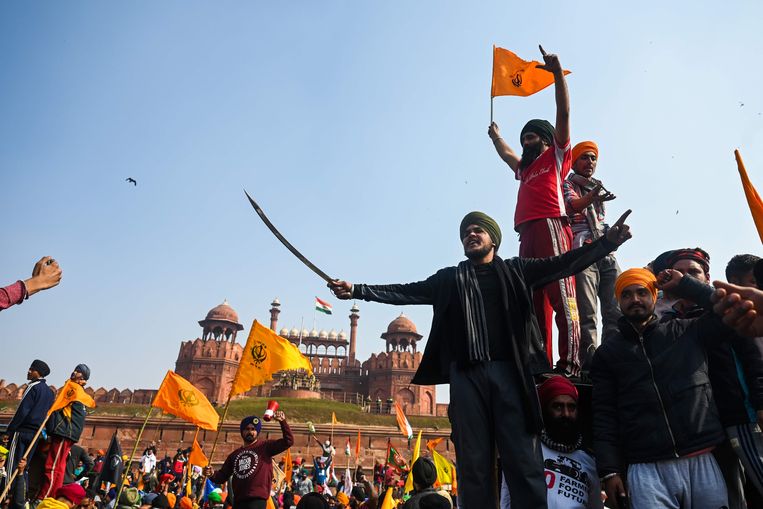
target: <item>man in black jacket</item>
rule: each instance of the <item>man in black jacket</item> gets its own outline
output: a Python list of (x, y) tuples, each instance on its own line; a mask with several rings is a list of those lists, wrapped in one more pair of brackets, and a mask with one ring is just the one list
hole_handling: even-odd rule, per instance
[(497, 445), (512, 498), (520, 508), (546, 508), (546, 489), (542, 459), (537, 437), (543, 425), (532, 374), (549, 369), (536, 319), (533, 310), (532, 289), (576, 273), (610, 253), (630, 237), (629, 227), (624, 222), (629, 210), (597, 241), (559, 256), (541, 259), (502, 259), (495, 255), (501, 240), (500, 229), (495, 221), (481, 212), (472, 212), (462, 219), (459, 234), (467, 259), (455, 267), (444, 268), (424, 281), (406, 284), (373, 286), (337, 280), (328, 285), (339, 299), (355, 298), (398, 305), (425, 304), (433, 306), (434, 315), (429, 337), (421, 362), (412, 383), (425, 385), (450, 383), (449, 417), (452, 425), (459, 470), (460, 499), (466, 509), (496, 507), (496, 497), (493, 452)]
[[(598, 469), (611, 504), (616, 508), (626, 492), (622, 476), (626, 467), (631, 508), (675, 508), (716, 509), (728, 505), (725, 483), (711, 451), (725, 439), (724, 432), (712, 394), (707, 358), (707, 347), (734, 337), (733, 331), (724, 326), (716, 315), (708, 313), (694, 319), (675, 319), (661, 324), (654, 314), (658, 280), (647, 269), (629, 269), (618, 278), (615, 289), (623, 316), (619, 322), (619, 331), (597, 349), (592, 364), (594, 431), (594, 446)], [(667, 270), (660, 274), (660, 288), (702, 304), (708, 303), (712, 289), (691, 277), (684, 277), (679, 271)]]
[[(9, 451), (6, 468), (9, 478), (16, 469), (20, 460), (30, 448), (28, 458), (33, 457), (35, 444), (31, 444), (35, 434), (44, 421), (48, 411), (52, 405), (56, 395), (47, 384), (45, 378), (50, 372), (48, 365), (41, 360), (35, 358), (28, 371), (27, 378), (29, 382), (24, 392), (20, 403), (6, 431), (10, 438)], [(16, 508), (23, 508), (26, 500), (14, 498), (12, 506)], [(19, 476), (16, 482), (28, 484), (26, 470), (24, 476)], [(26, 488), (19, 490), (14, 490), (14, 493), (26, 493)]]

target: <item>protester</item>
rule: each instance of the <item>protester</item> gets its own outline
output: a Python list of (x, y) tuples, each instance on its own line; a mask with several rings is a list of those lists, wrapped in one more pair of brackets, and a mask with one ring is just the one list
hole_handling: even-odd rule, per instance
[(56, 490), (54, 498), (46, 498), (37, 505), (37, 509), (71, 509), (78, 506), (85, 497), (86, 495), (85, 490), (78, 484), (74, 483), (69, 485), (61, 486)]
[(216, 471), (210, 466), (205, 467), (205, 473), (211, 481), (218, 484), (226, 481), (232, 476), (232, 487), (234, 495), (233, 509), (264, 509), (271, 490), (273, 474), (272, 465), (272, 457), (287, 450), (294, 442), (294, 438), (286, 420), (284, 412), (279, 410), (275, 412), (274, 419), (280, 423), (283, 434), (283, 438), (275, 440), (259, 440), (262, 422), (257, 416), (250, 416), (243, 419), (240, 424), (240, 431), (245, 445), (234, 451), (227, 457), (221, 469)]
[(73, 443), (66, 460), (66, 466), (64, 480), (64, 484), (67, 484), (79, 481), (79, 480), (87, 477), (94, 465), (93, 459), (87, 454), (83, 448)]
[(62, 276), (62, 271), (59, 265), (53, 258), (46, 256), (39, 260), (35, 265), (32, 272), (32, 277), (23, 281), (20, 280), (13, 284), (0, 289), (0, 311), (14, 305), (20, 304), (34, 294), (40, 291), (49, 289), (59, 284)]
[[(603, 480), (609, 504), (616, 509), (629, 497), (631, 508), (674, 508), (717, 509), (728, 504), (725, 483), (711, 450), (725, 439), (712, 396), (706, 356), (706, 344), (727, 339), (734, 334), (710, 313), (697, 318), (660, 323), (654, 315), (658, 286), (656, 277), (647, 269), (631, 269), (618, 276), (615, 289), (623, 316), (619, 322), (619, 331), (596, 350), (592, 364), (594, 445), (599, 474)], [(711, 291), (695, 279), (674, 271), (660, 273), (660, 287), (698, 302), (705, 302)], [(623, 478), (626, 463), (628, 492)]]
[[(612, 193), (605, 191), (601, 182), (592, 176), (596, 172), (599, 154), (598, 146), (592, 141), (584, 141), (574, 146), (571, 153), (572, 171), (564, 182), (563, 186), (565, 203), (573, 237), (572, 246), (576, 248), (593, 241), (604, 235), (608, 227), (605, 221), (605, 202), (616, 198)], [(581, 364), (587, 369), (598, 341), (597, 323), (598, 300), (601, 304), (602, 326), (602, 340), (615, 332), (620, 314), (614, 294), (614, 283), (620, 271), (614, 254), (610, 254), (575, 275), (576, 295), (580, 325), (580, 346)]]
[[(763, 360), (760, 350), (755, 342), (734, 335), (727, 341), (710, 343), (706, 347), (710, 380), (720, 419), (728, 439), (712, 450), (726, 482), (729, 499), (729, 509), (744, 509), (748, 506), (745, 501), (743, 463), (749, 477), (758, 485), (763, 484), (763, 463), (755, 446), (754, 435), (759, 434), (757, 410), (763, 417)], [(692, 277), (705, 284), (710, 284), (710, 258), (707, 252), (699, 248), (673, 250), (665, 262), (669, 267), (681, 273)], [(690, 299), (678, 298), (669, 310), (663, 314), (661, 321), (696, 318), (706, 313), (705, 308)], [(750, 273), (755, 262), (748, 268)]]
[(751, 254), (740, 254), (731, 258), (726, 267), (725, 272), (726, 278), (728, 282), (737, 285), (755, 288), (757, 287), (757, 282), (755, 274), (755, 269), (756, 265), (762, 258)]
[[(431, 459), (424, 457), (420, 457), (413, 463), (412, 472), (414, 489), (410, 497), (403, 506), (404, 509), (418, 509), (421, 507), (420, 502), (423, 497), (433, 494), (442, 498), (437, 492), (433, 486), (437, 479), (437, 471), (435, 466)], [(445, 506), (450, 508), (450, 503)]]
[[(488, 132), (498, 154), (510, 167), (520, 182), (515, 213), (515, 229), (520, 235), (519, 256), (523, 258), (540, 258), (561, 255), (571, 249), (573, 239), (564, 204), (562, 185), (571, 168), (569, 115), (570, 107), (567, 86), (562, 67), (557, 56), (553, 54), (546, 54), (541, 47), (544, 64), (538, 67), (553, 73), (555, 85), (556, 109), (556, 127), (545, 120), (535, 119), (528, 122), (521, 131), (520, 140), (523, 148), (522, 157), (518, 157), (500, 135), (497, 124), (492, 123)], [(560, 371), (578, 376), (581, 367), (579, 350), (580, 330), (576, 301), (575, 279), (570, 273), (561, 279), (549, 281), (546, 285), (534, 288), (533, 298), (535, 310), (549, 357), (552, 350), (552, 309), (556, 316), (558, 335), (559, 359), (557, 367)]]
[[(9, 478), (18, 467), (19, 462), (26, 454), (31, 459), (35, 451), (36, 445), (31, 441), (45, 420), (48, 411), (52, 405), (55, 398), (54, 392), (47, 384), (45, 378), (50, 374), (50, 369), (44, 361), (35, 358), (28, 370), (27, 377), (29, 382), (23, 394), (15, 413), (7, 427), (6, 434), (10, 437), (6, 465)], [(24, 494), (21, 501), (15, 496), (12, 509), (23, 509), (25, 503), (24, 499), (28, 490), (28, 474), (18, 476), (14, 482), (24, 484), (12, 492)]]
[[(537, 389), (543, 413), (545, 427), (541, 435), (542, 450), (547, 482), (547, 500), (549, 509), (599, 509), (603, 507), (600, 484), (594, 459), (589, 451), (583, 449), (583, 439), (578, 417), (578, 390), (569, 380), (560, 376), (554, 376), (544, 381)], [(511, 498), (504, 478), (501, 496), (501, 509), (509, 509), (511, 505)]]
[(465, 508), (491, 507), (496, 504), (493, 472), (491, 467), (494, 449), (497, 444), (500, 456), (509, 460), (502, 463), (509, 487), (519, 508), (546, 507), (546, 486), (537, 435), (542, 425), (532, 374), (547, 367), (532, 306), (531, 290), (548, 282), (575, 273), (613, 251), (630, 237), (629, 227), (623, 223), (628, 212), (599, 240), (560, 256), (542, 259), (515, 258), (504, 260), (495, 255), (501, 243), (500, 227), (492, 218), (479, 211), (466, 214), (460, 225), (459, 233), (467, 260), (454, 267), (443, 269), (425, 281), (400, 285), (371, 286), (336, 280), (328, 285), (339, 299), (353, 298), (393, 304), (433, 304), (434, 316), (426, 348), (412, 383), (425, 385), (450, 383), (450, 400), (449, 413), (459, 466), (459, 494)]
[[(86, 414), (84, 405), (78, 401), (74, 401), (66, 407), (53, 412), (48, 420), (46, 427), (50, 442), (50, 446), (45, 464), (44, 477), (38, 495), (38, 499), (47, 497), (63, 485), (68, 454), (73, 444), (79, 441), (84, 426)], [(70, 376), (70, 381), (85, 386), (90, 376), (90, 368), (84, 364), (78, 364)]]

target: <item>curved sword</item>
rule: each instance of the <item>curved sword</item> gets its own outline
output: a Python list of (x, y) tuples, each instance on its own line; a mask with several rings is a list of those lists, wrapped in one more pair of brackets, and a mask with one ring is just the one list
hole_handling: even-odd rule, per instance
[(311, 262), (294, 247), (277, 229), (270, 221), (259, 206), (245, 190), (245, 193), (250, 203), (258, 215), (268, 228), (281, 243), (304, 264), (316, 274), (329, 283), (336, 279), (330, 277)]

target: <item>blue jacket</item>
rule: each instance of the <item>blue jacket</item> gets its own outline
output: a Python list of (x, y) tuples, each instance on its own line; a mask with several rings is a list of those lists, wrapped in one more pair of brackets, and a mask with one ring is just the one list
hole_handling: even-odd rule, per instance
[(48, 411), (54, 402), (55, 396), (53, 390), (49, 387), (44, 379), (39, 379), (30, 383), (31, 387), (22, 399), (7, 429), (8, 434), (19, 432), (24, 433), (35, 433), (44, 421)]

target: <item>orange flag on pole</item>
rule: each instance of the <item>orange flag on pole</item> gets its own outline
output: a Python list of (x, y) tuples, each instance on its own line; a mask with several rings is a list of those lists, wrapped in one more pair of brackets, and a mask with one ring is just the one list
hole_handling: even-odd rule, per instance
[[(529, 96), (545, 88), (554, 83), (554, 77), (552, 73), (543, 69), (538, 69), (537, 65), (543, 65), (537, 61), (525, 61), (512, 52), (493, 45), (493, 71), (491, 91), (491, 97), (510, 95), (519, 96)], [(570, 74), (569, 70), (564, 70), (565, 75)]]
[(356, 462), (359, 458), (361, 446), (361, 434), (360, 429), (358, 429), (358, 433), (356, 447), (355, 453), (356, 457)]
[(291, 486), (293, 470), (293, 464), (290, 448), (286, 452), (284, 458), (284, 466), (285, 478), (287, 486)]
[(215, 431), (218, 427), (219, 416), (204, 394), (182, 377), (172, 371), (168, 371), (150, 406), (159, 408), (163, 411), (196, 425), (203, 429)]
[(94, 408), (96, 405), (92, 397), (85, 392), (82, 386), (70, 380), (68, 380), (58, 392), (53, 404), (48, 411), (48, 415), (51, 415), (53, 412), (66, 407), (74, 401), (78, 401), (87, 407)]
[(738, 149), (734, 151), (738, 169), (742, 181), (743, 189), (757, 230), (762, 243), (763, 241), (763, 201), (750, 181), (740, 154)]
[(235, 396), (246, 392), (253, 387), (272, 380), (272, 375), (277, 371), (303, 369), (312, 375), (312, 366), (309, 359), (300, 352), (298, 347), (255, 320), (250, 331), (237, 372), (234, 378), (230, 395)]
[(192, 465), (203, 467), (207, 466), (209, 462), (207, 457), (202, 450), (196, 438), (194, 438), (191, 451), (188, 460), (188, 462)]

